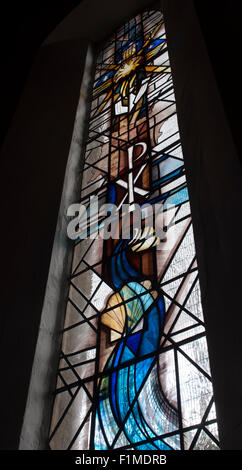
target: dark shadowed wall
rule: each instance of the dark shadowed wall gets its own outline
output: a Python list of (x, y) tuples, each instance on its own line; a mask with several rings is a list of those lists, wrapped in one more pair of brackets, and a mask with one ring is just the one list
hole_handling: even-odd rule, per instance
[(1, 448), (17, 448), (21, 428), (42, 306), (62, 189), (65, 169), (72, 133), (76, 109), (79, 96), (83, 64), (86, 53), (86, 42), (77, 39), (42, 47), (34, 63), (2, 151), (1, 191), (2, 215), (2, 241), (1, 264), (4, 268), (3, 288), (1, 294), (1, 338), (2, 376), (4, 384), (1, 388), (0, 408), (1, 412)]

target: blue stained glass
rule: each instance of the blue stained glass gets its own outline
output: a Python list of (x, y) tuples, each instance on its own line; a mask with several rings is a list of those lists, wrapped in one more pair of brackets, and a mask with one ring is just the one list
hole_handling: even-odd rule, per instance
[(161, 177), (163, 177), (173, 171), (183, 166), (183, 162), (181, 162), (181, 161), (171, 157), (167, 157), (169, 158), (165, 159), (159, 163), (159, 168)]
[(185, 188), (181, 189), (174, 194), (168, 197), (166, 202), (169, 204), (171, 204), (178, 205), (188, 201), (189, 199), (188, 190), (186, 186)]
[[(116, 417), (116, 419), (118, 419), (118, 415), (116, 401), (116, 388), (117, 376), (117, 372), (114, 372), (111, 376), (111, 391), (112, 401)], [(114, 367), (117, 367), (118, 364), (120, 359), (121, 353), (123, 349), (123, 342), (119, 345), (118, 351), (114, 360)]]
[(129, 348), (125, 346), (124, 349), (121, 360), (120, 359), (120, 364), (123, 364), (128, 361), (134, 359), (135, 356), (134, 355)]
[(182, 173), (183, 169), (183, 167), (181, 167), (181, 168), (173, 172), (166, 176), (161, 178), (157, 181), (155, 181), (152, 185), (152, 187), (156, 187), (158, 186), (162, 183), (166, 181), (168, 181), (174, 177), (175, 176), (177, 176)]
[(158, 300), (158, 304), (160, 319), (162, 327), (163, 326), (165, 315), (165, 309), (164, 302), (160, 297)]
[(163, 155), (158, 159), (154, 161), (153, 161), (151, 165), (153, 166), (157, 166), (161, 161), (165, 161), (164, 160), (169, 158), (169, 155), (165, 155), (165, 154)]
[(113, 77), (113, 76), (115, 72), (114, 71), (111, 71), (107, 72), (99, 78), (99, 80), (95, 83), (94, 88), (94, 89), (101, 85), (103, 83), (110, 78)]
[(134, 354), (137, 354), (138, 348), (140, 343), (141, 335), (143, 333), (139, 332), (138, 333), (131, 335), (128, 337), (127, 337), (126, 342), (127, 346), (132, 350)]
[(136, 49), (137, 47), (137, 51), (138, 53), (141, 49), (143, 45), (143, 40), (139, 40), (137, 43)]
[(134, 42), (131, 39), (127, 40), (121, 41), (116, 44), (115, 61), (116, 63), (120, 63), (122, 60), (122, 56), (123, 52), (125, 52), (133, 43)]
[(114, 409), (116, 420), (118, 420), (118, 415), (116, 401), (116, 386), (117, 376), (117, 372), (113, 372), (112, 376), (111, 377), (111, 393), (112, 401)]
[[(127, 270), (126, 272), (123, 267), (124, 262), (124, 258), (122, 252), (123, 251), (119, 252), (119, 250), (122, 250), (122, 241), (118, 246), (113, 255), (111, 261), (111, 270), (113, 281), (114, 284), (116, 288), (120, 288), (129, 278), (129, 274)], [(128, 265), (126, 262), (126, 266), (128, 269)]]
[(129, 282), (128, 285), (132, 291), (131, 292), (130, 297), (134, 297), (134, 295), (140, 296), (141, 297), (135, 299), (135, 303), (136, 302), (143, 306), (142, 307), (143, 311), (147, 311), (147, 310), (153, 302), (154, 300), (152, 296), (142, 284), (137, 282)]
[(140, 388), (144, 379), (145, 379), (150, 367), (154, 360), (154, 358), (152, 357), (147, 359), (146, 359), (137, 363), (136, 366), (136, 389), (138, 392)]
[(147, 51), (153, 50), (153, 49), (162, 44), (165, 40), (163, 39), (158, 39), (151, 41), (151, 42), (146, 48)]
[[(141, 411), (138, 400), (136, 398), (136, 392), (135, 394), (136, 387), (131, 386), (130, 388), (129, 399), (130, 403), (133, 404), (132, 409), (133, 414), (135, 418), (136, 422), (139, 427), (139, 428), (146, 436), (147, 437), (154, 437), (155, 435), (152, 431), (146, 424)], [(136, 371), (134, 366), (131, 366), (129, 372), (129, 377), (130, 383), (132, 380), (132, 383), (136, 384)]]
[(115, 204), (116, 198), (116, 190), (115, 185), (111, 184), (110, 184), (108, 188), (108, 192), (107, 201), (109, 204)]
[(142, 341), (140, 347), (140, 355), (143, 355), (155, 352), (158, 347), (160, 335), (160, 320), (158, 311), (156, 307), (152, 309), (151, 310), (147, 316), (146, 321), (146, 328), (144, 332)]
[(135, 449), (140, 450), (154, 450), (158, 448), (160, 450), (171, 450), (171, 447), (164, 443), (163, 441), (159, 440), (155, 440), (153, 445), (148, 443), (141, 445), (135, 446)]
[(130, 442), (138, 442), (146, 438), (145, 433), (137, 426), (137, 422), (135, 418), (135, 407), (129, 408), (132, 403), (132, 397), (134, 397), (136, 392), (135, 389), (134, 374), (133, 372), (134, 366), (130, 366), (132, 367), (120, 370), (119, 374), (118, 385), (118, 396), (117, 400), (118, 400), (120, 416), (122, 420), (125, 420), (125, 424), (124, 426), (125, 432)]
[[(96, 416), (95, 419), (96, 423), (95, 430), (95, 446), (96, 450), (108, 450), (108, 447), (103, 437), (103, 433), (102, 433), (100, 425), (99, 416), (98, 412), (96, 412)], [(103, 413), (100, 414), (103, 415)]]
[[(103, 425), (103, 429), (102, 434), (105, 433), (106, 438), (109, 444), (112, 442), (118, 430), (118, 427), (114, 418), (110, 404), (109, 399), (107, 398), (100, 403), (100, 415), (99, 419), (100, 419)], [(104, 447), (104, 450), (107, 449), (107, 445), (104, 438), (102, 440), (102, 444)], [(102, 449), (103, 447), (99, 447)]]
[(150, 200), (149, 201), (150, 204), (154, 204), (163, 200), (165, 200), (165, 203), (168, 204), (178, 205), (183, 203), (189, 200), (188, 189), (187, 191), (186, 183), (184, 183), (184, 184), (176, 188), (157, 197)]
[(115, 368), (118, 365), (122, 350), (123, 350), (123, 341), (119, 346), (118, 350), (115, 357), (114, 364), (113, 364)]

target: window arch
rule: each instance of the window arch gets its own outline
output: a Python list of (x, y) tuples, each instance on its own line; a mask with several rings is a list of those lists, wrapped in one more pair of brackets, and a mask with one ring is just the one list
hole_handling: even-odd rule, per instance
[(120, 449), (155, 450), (212, 449), (219, 448), (215, 410), (201, 299), (187, 183), (176, 115), (176, 107), (163, 18), (160, 12), (151, 10), (140, 14), (128, 21), (103, 45), (98, 54), (92, 95), (88, 136), (86, 144), (80, 201), (81, 209), (79, 216), (69, 227), (69, 233), (75, 240), (72, 269), (53, 414), (50, 432), (50, 447), (54, 449)]

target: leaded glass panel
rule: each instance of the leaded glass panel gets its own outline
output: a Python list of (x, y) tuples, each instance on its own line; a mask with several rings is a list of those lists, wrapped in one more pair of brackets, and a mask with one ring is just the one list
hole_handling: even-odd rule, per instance
[[(152, 450), (219, 449), (215, 409), (202, 307), (187, 183), (176, 113), (176, 106), (163, 17), (159, 11), (149, 11), (138, 15), (119, 28), (100, 50), (97, 59), (92, 96), (88, 138), (86, 144), (80, 201), (87, 217), (78, 219), (78, 235), (75, 240), (72, 269), (53, 414), (50, 432), (50, 445), (52, 449), (117, 449)], [(110, 219), (114, 220), (112, 235), (108, 238), (102, 235), (110, 229)], [(135, 222), (141, 212), (139, 229)], [(86, 237), (82, 230), (87, 220)], [(117, 209), (112, 213), (111, 204)], [(157, 208), (149, 214), (149, 208)]]

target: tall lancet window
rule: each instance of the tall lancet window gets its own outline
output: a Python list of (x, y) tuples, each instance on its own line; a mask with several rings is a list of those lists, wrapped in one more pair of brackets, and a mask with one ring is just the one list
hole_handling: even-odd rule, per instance
[(75, 235), (73, 260), (55, 397), (49, 440), (51, 449), (104, 449), (151, 450), (218, 449), (219, 445), (204, 321), (200, 295), (199, 279), (185, 169), (177, 122), (176, 107), (163, 18), (159, 11), (147, 11), (130, 20), (114, 33), (98, 53), (91, 102), (91, 109), (80, 197), (80, 213), (71, 226)]

